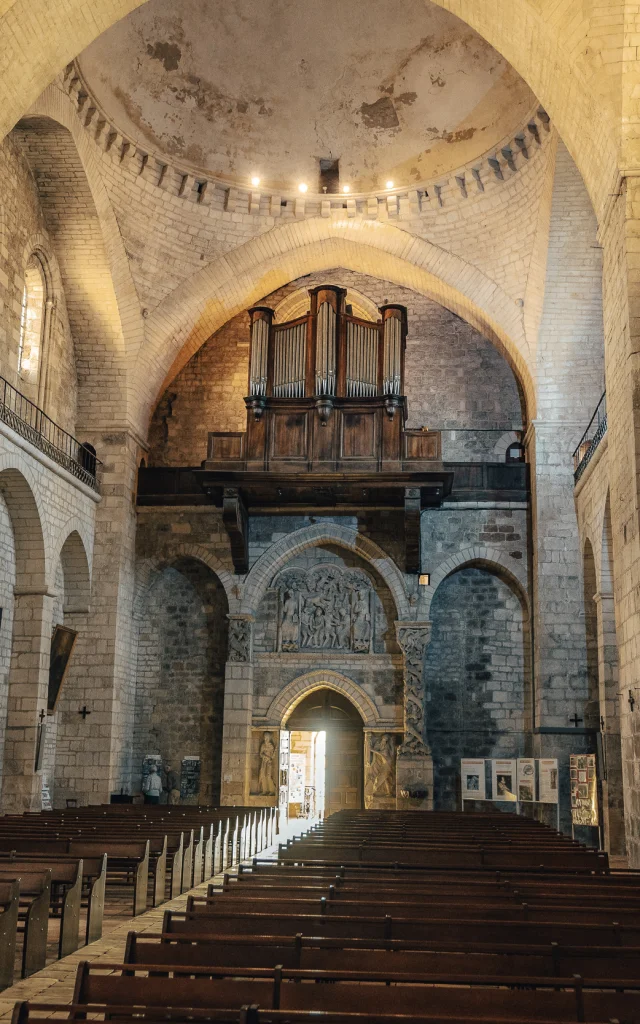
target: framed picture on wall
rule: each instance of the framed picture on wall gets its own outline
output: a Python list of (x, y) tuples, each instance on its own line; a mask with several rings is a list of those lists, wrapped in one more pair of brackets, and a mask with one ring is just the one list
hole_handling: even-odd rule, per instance
[(77, 637), (77, 632), (64, 626), (57, 624), (54, 629), (51, 642), (48, 693), (48, 712), (53, 713), (55, 709), (67, 671)]

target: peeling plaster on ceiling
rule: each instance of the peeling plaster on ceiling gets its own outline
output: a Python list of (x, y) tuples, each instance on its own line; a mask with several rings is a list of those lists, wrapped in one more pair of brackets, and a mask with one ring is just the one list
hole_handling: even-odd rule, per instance
[(258, 173), (265, 187), (289, 189), (302, 179), (317, 190), (319, 158), (340, 158), (341, 180), (356, 190), (379, 189), (389, 177), (404, 185), (446, 173), (486, 152), (519, 126), (535, 100), (527, 86), (494, 50), (453, 15), (423, 0), (322, 0), (312, 5), (293, 0), (174, 0), (150, 0), (105, 33), (80, 56), (80, 67), (89, 87), (111, 121), (143, 148), (228, 179), (243, 182)]

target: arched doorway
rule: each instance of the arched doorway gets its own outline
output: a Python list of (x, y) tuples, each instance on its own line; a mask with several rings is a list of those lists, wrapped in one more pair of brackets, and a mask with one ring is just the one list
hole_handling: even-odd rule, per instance
[(291, 800), (291, 796), (298, 797), (300, 790), (313, 785), (317, 799), (316, 813), (324, 812), (325, 817), (342, 809), (360, 809), (363, 805), (363, 780), (364, 744), (363, 721), (358, 711), (348, 698), (327, 687), (314, 691), (301, 701), (289, 716), (283, 728), (285, 749), (288, 741), (289, 759), (287, 803), (290, 815), (296, 816), (300, 800)]

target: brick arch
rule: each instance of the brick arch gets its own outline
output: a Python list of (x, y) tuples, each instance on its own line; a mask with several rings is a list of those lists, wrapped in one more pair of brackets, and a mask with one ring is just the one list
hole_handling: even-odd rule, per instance
[(425, 618), (429, 618), (430, 609), (437, 590), (447, 577), (464, 568), (475, 568), (484, 569), (492, 572), (500, 578), (515, 592), (521, 603), (525, 614), (530, 615), (529, 599), (525, 582), (507, 561), (507, 556), (500, 550), (482, 545), (474, 545), (463, 549), (445, 560), (431, 575), (429, 591), (424, 600)]
[(284, 224), (253, 239), (210, 264), (170, 293), (147, 320), (147, 337), (137, 359), (134, 381), (141, 403), (140, 415), (145, 429), (161, 394), (203, 343), (227, 321), (274, 290), (305, 275), (340, 267), (385, 280), (425, 295), (454, 312), (491, 341), (508, 362), (522, 387), (529, 417), (535, 416), (535, 389), (530, 368), (532, 358), (520, 311), (513, 299), (479, 269), (459, 257), (387, 223), (357, 219), (316, 217), (298, 224)]
[(333, 523), (319, 523), (296, 531), (273, 544), (255, 563), (246, 577), (240, 611), (244, 614), (254, 615), (267, 588), (278, 571), (296, 555), (310, 547), (318, 547), (329, 544), (337, 545), (356, 554), (376, 570), (389, 589), (395, 604), (398, 619), (410, 619), (410, 606), (403, 577), (391, 558), (375, 543), (352, 528)]
[(330, 670), (314, 670), (295, 679), (282, 690), (271, 703), (266, 716), (267, 723), (274, 728), (282, 727), (296, 706), (307, 696), (317, 690), (327, 688), (339, 693), (348, 698), (361, 715), (365, 728), (375, 728), (380, 722), (378, 711), (374, 703), (361, 686), (343, 674)]

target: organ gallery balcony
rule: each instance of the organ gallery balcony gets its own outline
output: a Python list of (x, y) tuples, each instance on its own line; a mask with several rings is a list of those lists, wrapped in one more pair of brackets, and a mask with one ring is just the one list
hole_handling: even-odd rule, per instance
[(270, 514), (354, 514), (367, 510), (403, 510), (407, 572), (420, 572), (420, 512), (452, 497), (457, 476), (459, 493), (471, 500), (490, 494), (497, 500), (521, 500), (528, 486), (526, 465), (473, 463), (458, 466), (442, 462), (441, 432), (406, 428), (407, 402), (404, 392), (404, 358), (407, 328), (406, 308), (396, 304), (382, 305), (376, 322), (355, 317), (346, 305), (346, 289), (330, 285), (310, 289), (308, 314), (286, 323), (274, 323), (274, 310), (262, 305), (250, 310), (250, 358), (245, 431), (209, 433), (207, 457), (199, 468), (141, 469), (138, 490), (138, 504), (182, 504), (188, 499), (221, 507), (231, 542), (237, 572), (247, 568), (247, 516)]

